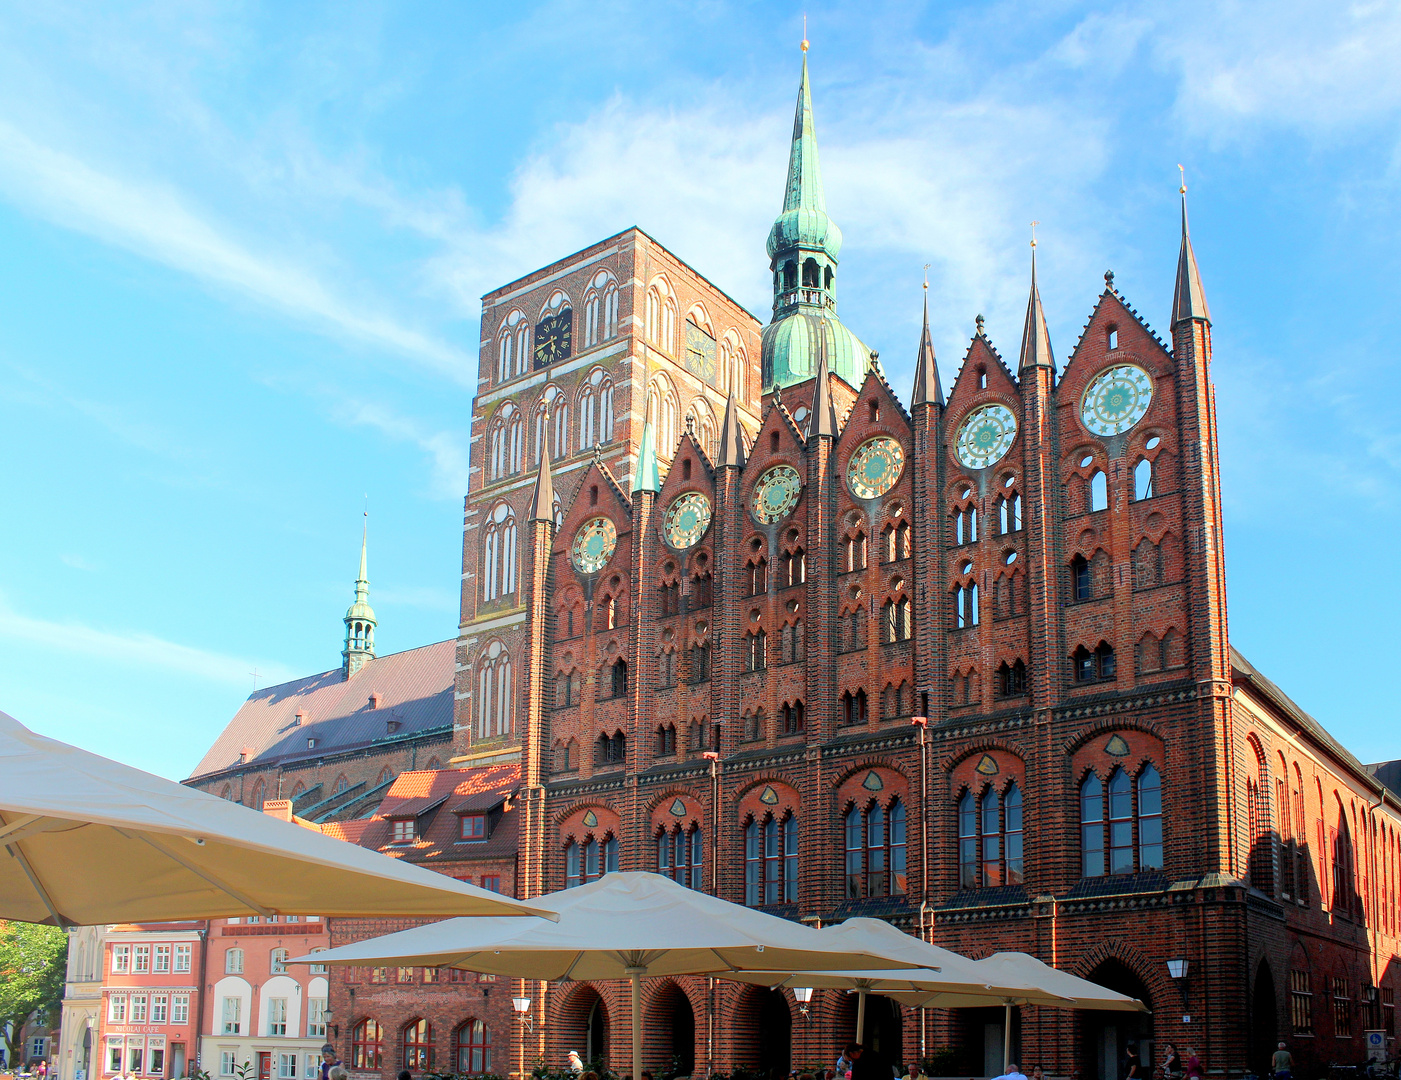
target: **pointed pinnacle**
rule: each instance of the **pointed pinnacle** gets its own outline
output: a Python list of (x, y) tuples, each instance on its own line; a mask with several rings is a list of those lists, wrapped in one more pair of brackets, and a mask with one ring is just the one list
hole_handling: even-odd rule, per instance
[(721, 429), (716, 461), (716, 467), (732, 466), (741, 467), (745, 464), (746, 458), (742, 428), (739, 422), (737, 404), (733, 388), (731, 388), (727, 401)]
[(646, 492), (659, 493), (661, 488), (659, 469), (655, 446), (655, 434), (651, 421), (647, 421), (644, 425), (639, 445), (637, 471), (632, 488), (632, 493)]
[(925, 288), (923, 326), (920, 344), (917, 356), (915, 379), (911, 402), (911, 406), (933, 403), (942, 406), (945, 402), (929, 327), (927, 283)]
[(809, 439), (815, 436), (835, 438), (838, 433), (838, 423), (830, 387), (827, 345), (827, 333), (828, 323), (826, 319), (818, 319), (818, 362), (807, 434)]
[(799, 209), (825, 211), (825, 197), (821, 176), (806, 59), (804, 54), (799, 92), (796, 106), (788, 175), (783, 208), (784, 212)]
[(1054, 370), (1055, 365), (1047, 326), (1037, 284), (1036, 273), (1035, 250), (1033, 246), (1032, 261), (1031, 286), (1024, 328), (1019, 366), (1019, 371), (1037, 367), (1044, 367)]
[(1200, 320), (1210, 325), (1211, 318), (1189, 234), (1184, 184), (1181, 190), (1182, 239), (1177, 270), (1171, 329), (1175, 329), (1183, 321)]
[(541, 457), (534, 486), (527, 521), (539, 521), (554, 522), (554, 496), (552, 482), (548, 415), (543, 422)]

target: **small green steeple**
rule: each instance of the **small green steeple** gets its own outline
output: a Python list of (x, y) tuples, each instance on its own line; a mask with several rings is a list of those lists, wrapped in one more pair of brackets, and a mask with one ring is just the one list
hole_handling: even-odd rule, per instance
[(805, 43), (783, 207), (770, 232), (767, 243), (774, 286), (773, 320), (763, 333), (761, 350), (764, 388), (792, 385), (814, 378), (819, 338), (824, 338), (830, 369), (853, 387), (860, 387), (871, 352), (836, 316), (836, 275), (842, 243), (842, 232), (827, 214), (819, 161), (807, 67)]
[(362, 547), (359, 572), (355, 585), (356, 599), (348, 609), (344, 619), (346, 633), (343, 651), (343, 679), (349, 679), (368, 661), (375, 657), (374, 633), (377, 625), (376, 617), (368, 601), (369, 584), (367, 574), (367, 520), (362, 533)]

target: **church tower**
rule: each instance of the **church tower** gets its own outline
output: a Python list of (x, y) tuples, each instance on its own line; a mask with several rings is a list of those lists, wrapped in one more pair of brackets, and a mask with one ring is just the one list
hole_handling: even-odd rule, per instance
[(836, 311), (836, 277), (842, 243), (842, 231), (827, 214), (817, 146), (804, 42), (804, 54), (783, 208), (772, 227), (766, 244), (773, 275), (773, 318), (762, 334), (762, 372), (765, 391), (804, 382), (815, 376), (819, 338), (825, 339), (828, 368), (854, 388), (861, 384), (871, 351), (838, 319)]
[(367, 661), (375, 658), (374, 634), (377, 623), (373, 610), (368, 601), (369, 582), (367, 576), (367, 523), (362, 535), (362, 547), (359, 572), (355, 585), (356, 599), (347, 610), (344, 621), (346, 631), (343, 652), (342, 678), (348, 679), (357, 673)]

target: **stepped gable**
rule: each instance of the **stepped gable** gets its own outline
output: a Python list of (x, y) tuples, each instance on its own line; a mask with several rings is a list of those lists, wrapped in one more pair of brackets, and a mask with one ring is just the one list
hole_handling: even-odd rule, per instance
[(439, 731), (452, 731), (455, 640), (450, 640), (367, 660), (353, 678), (345, 679), (340, 668), (262, 689), (251, 694), (192, 772), (190, 779), (199, 780), (225, 770), (246, 766), (314, 760), (323, 756)]

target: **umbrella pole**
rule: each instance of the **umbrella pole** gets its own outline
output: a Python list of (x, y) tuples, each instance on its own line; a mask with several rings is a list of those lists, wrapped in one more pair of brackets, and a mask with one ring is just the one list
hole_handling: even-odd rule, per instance
[(1003, 1074), (1005, 1077), (1009, 1070), (1011, 1050), (1012, 1022), (1012, 1003), (1008, 1000), (1004, 1005), (1005, 1014), (1004, 1023)]
[(632, 1053), (632, 1080), (641, 1080), (642, 1068), (643, 1035), (641, 1025), (641, 968), (629, 969), (631, 993)]
[(859, 1044), (863, 1042), (867, 991), (864, 989), (858, 989), (858, 1009), (857, 1014), (856, 1037), (855, 1041)]

